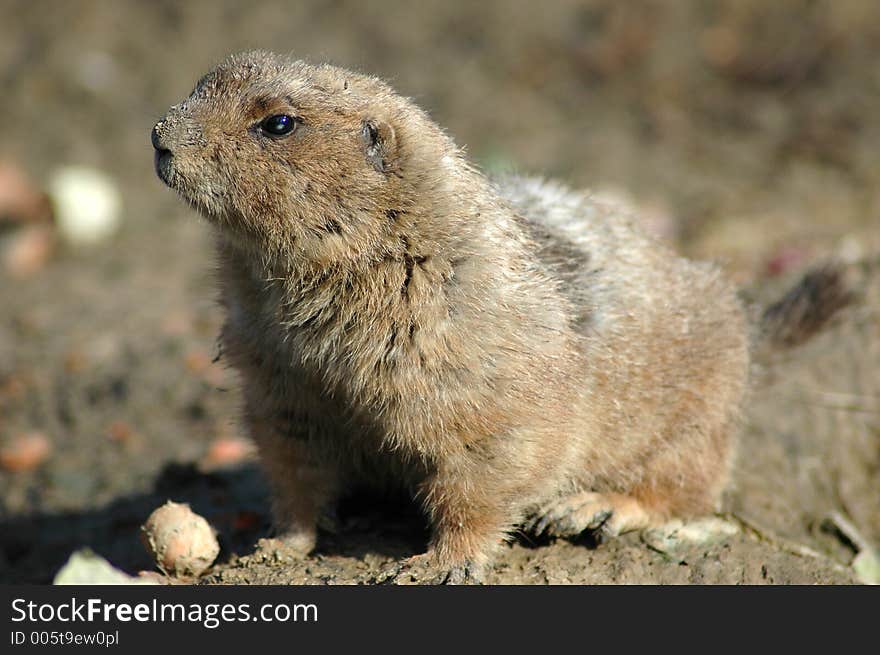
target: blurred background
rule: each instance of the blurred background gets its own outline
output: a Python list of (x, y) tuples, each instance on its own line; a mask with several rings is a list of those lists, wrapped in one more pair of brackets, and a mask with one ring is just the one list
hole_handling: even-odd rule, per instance
[[(226, 554), (244, 549), (269, 528), (264, 492), (248, 463), (252, 455), (236, 424), (237, 393), (233, 376), (214, 356), (220, 311), (214, 306), (209, 231), (153, 174), (149, 130), (168, 107), (186, 96), (200, 76), (229, 52), (260, 47), (377, 74), (429, 111), (485, 170), (540, 174), (624, 199), (641, 209), (647, 228), (688, 255), (717, 260), (743, 285), (770, 286), (833, 254), (857, 261), (880, 251), (880, 5), (871, 0), (546, 1), (542, 2), (168, 1), (0, 0), (0, 581), (46, 582), (74, 547), (89, 545), (130, 571), (150, 564), (136, 542), (136, 529), (155, 505), (171, 495), (202, 508), (222, 534)], [(805, 403), (797, 388), (775, 397), (756, 432), (778, 435), (774, 470), (745, 470), (734, 504), (760, 506), (778, 530), (808, 539), (829, 509), (843, 509), (867, 535), (880, 539), (880, 446), (876, 346), (880, 338), (874, 310), (852, 331), (851, 362), (826, 343), (814, 358), (825, 379), (841, 366), (836, 390), (857, 404), (857, 414), (826, 410), (823, 422), (848, 421), (849, 441), (830, 446), (829, 430), (804, 438), (809, 426), (826, 425), (810, 413), (795, 427), (772, 427)]]

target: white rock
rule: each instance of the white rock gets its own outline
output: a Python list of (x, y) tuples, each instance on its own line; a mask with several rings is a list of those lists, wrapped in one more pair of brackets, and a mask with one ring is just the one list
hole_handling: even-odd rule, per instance
[(102, 172), (90, 168), (77, 166), (60, 168), (52, 176), (48, 185), (48, 192), (54, 208), (57, 227), (63, 239), (74, 246), (86, 246), (96, 244), (106, 240), (118, 230), (121, 220), (121, 209), (122, 205), (120, 192), (112, 180)]
[(158, 584), (154, 581), (130, 576), (115, 568), (101, 557), (87, 549), (83, 549), (72, 554), (68, 561), (59, 571), (54, 579), (53, 584), (58, 585), (131, 585)]

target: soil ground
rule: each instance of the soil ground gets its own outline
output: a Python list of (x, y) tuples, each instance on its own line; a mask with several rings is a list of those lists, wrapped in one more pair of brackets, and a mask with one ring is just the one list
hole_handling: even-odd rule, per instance
[(322, 532), (318, 554), (300, 561), (262, 539), (270, 534), (266, 489), (253, 461), (217, 471), (204, 464), (213, 440), (238, 434), (236, 380), (221, 362), (212, 363), (221, 315), (214, 302), (208, 229), (154, 177), (148, 131), (168, 106), (184, 97), (201, 74), (229, 51), (261, 47), (375, 72), (426, 107), (487, 171), (514, 168), (625, 196), (642, 208), (650, 226), (690, 255), (718, 260), (757, 298), (773, 298), (809, 264), (835, 254), (866, 263), (854, 273), (862, 298), (818, 339), (777, 361), (764, 362), (745, 414), (739, 458), (725, 505), (744, 529), (723, 541), (670, 554), (659, 552), (636, 534), (605, 544), (514, 540), (488, 577), (489, 583), (852, 583), (852, 546), (825, 525), (831, 512), (843, 514), (875, 545), (880, 543), (880, 287), (876, 254), (880, 249), (880, 75), (880, 6), (871, 1), (577, 2), (505, 2), (420, 4), (399, 2), (175, 2), (0, 0), (0, 159), (13, 162), (42, 184), (59, 165), (94, 166), (112, 175), (125, 201), (124, 227), (111, 241), (89, 249), (63, 248), (44, 269), (24, 280), (4, 276), (0, 289), (0, 447), (25, 431), (42, 431), (52, 443), (51, 457), (34, 471), (0, 472), (0, 581), (48, 583), (71, 552), (86, 545), (129, 573), (153, 566), (137, 539), (140, 523), (166, 499), (189, 503), (219, 530), (223, 552), (204, 583), (373, 583), (387, 564), (425, 548), (424, 519), (407, 505), (356, 497), (341, 509), (338, 527)]

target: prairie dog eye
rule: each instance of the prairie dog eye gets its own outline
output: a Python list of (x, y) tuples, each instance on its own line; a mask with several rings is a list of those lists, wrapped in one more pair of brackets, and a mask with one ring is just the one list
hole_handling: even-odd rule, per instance
[(297, 127), (297, 120), (293, 116), (282, 114), (268, 116), (260, 124), (260, 129), (263, 134), (272, 137), (279, 137), (291, 134)]

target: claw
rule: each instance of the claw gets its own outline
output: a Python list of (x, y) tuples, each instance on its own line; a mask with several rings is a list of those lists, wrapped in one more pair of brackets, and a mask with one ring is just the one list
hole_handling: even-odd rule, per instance
[(586, 527), (587, 530), (593, 530), (593, 531), (602, 529), (613, 515), (613, 510), (605, 509), (596, 513)]
[(557, 537), (569, 537), (577, 535), (585, 531), (597, 531), (606, 529), (615, 510), (603, 502), (604, 498), (596, 494), (588, 493), (559, 500), (541, 509), (523, 526), (536, 536), (546, 534)]
[(477, 582), (476, 577), (472, 573), (470, 565), (463, 565), (451, 568), (445, 577), (442, 584), (457, 585), (467, 584)]
[(545, 514), (538, 522), (534, 530), (534, 535), (538, 536), (542, 535), (548, 528), (550, 523), (550, 516)]

